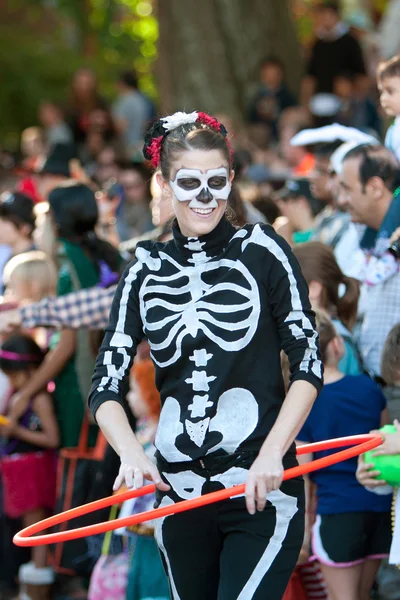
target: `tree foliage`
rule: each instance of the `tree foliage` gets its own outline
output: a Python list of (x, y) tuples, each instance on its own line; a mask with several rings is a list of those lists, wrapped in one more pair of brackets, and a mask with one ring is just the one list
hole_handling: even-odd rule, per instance
[(2, 92), (0, 96), (0, 146), (16, 150), (21, 129), (37, 123), (37, 109), (40, 102), (45, 99), (64, 103), (68, 102), (70, 81), (73, 73), (79, 66), (89, 66), (94, 68), (99, 78), (102, 93), (111, 99), (115, 92), (115, 82), (118, 71), (124, 68), (135, 68), (138, 73), (141, 87), (150, 96), (155, 97), (156, 91), (153, 74), (153, 64), (157, 56), (158, 23), (153, 14), (152, 0), (10, 0), (0, 1), (0, 69), (2, 84)]

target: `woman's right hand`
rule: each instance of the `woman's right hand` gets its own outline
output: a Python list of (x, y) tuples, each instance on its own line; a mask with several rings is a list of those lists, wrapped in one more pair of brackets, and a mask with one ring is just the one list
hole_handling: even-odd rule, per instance
[(161, 491), (167, 491), (171, 488), (168, 484), (164, 483), (157, 468), (154, 464), (148, 457), (142, 449), (137, 449), (121, 454), (120, 458), (121, 462), (119, 473), (114, 483), (113, 490), (117, 491), (124, 482), (128, 488), (133, 488), (138, 489), (142, 487), (145, 479), (153, 481), (157, 488)]

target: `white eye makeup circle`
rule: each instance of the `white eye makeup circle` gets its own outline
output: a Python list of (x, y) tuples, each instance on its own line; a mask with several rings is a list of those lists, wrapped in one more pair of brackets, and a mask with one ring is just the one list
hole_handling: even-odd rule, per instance
[(182, 168), (177, 171), (174, 181), (170, 181), (170, 184), (178, 201), (189, 201), (194, 199), (204, 190), (208, 192), (212, 197), (212, 199), (227, 200), (231, 190), (231, 184), (229, 180), (229, 170), (225, 167), (221, 167), (216, 169), (210, 169), (205, 172), (195, 169), (190, 169)]

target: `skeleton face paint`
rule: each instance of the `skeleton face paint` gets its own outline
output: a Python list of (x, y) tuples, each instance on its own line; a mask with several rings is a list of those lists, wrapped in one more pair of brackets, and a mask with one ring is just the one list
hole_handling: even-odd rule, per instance
[(231, 190), (231, 184), (229, 178), (229, 170), (225, 167), (221, 167), (216, 169), (209, 169), (204, 173), (197, 169), (192, 169), (182, 168), (177, 171), (174, 181), (169, 181), (175, 196), (179, 202), (190, 202), (189, 208), (203, 208), (206, 204), (208, 208), (216, 208), (218, 205), (217, 200), (222, 200), (227, 201)]

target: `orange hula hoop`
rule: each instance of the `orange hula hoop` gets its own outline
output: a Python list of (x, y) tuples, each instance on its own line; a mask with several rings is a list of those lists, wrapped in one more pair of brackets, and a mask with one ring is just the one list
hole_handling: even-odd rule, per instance
[[(154, 483), (138, 489), (134, 489), (77, 507), (43, 520), (22, 530), (13, 537), (14, 545), (26, 547), (37, 546), (58, 543), (103, 533), (123, 527), (129, 526), (189, 510), (234, 497), (245, 493), (245, 483), (236, 486), (164, 507), (151, 510), (127, 517), (70, 530), (42, 535), (35, 535), (45, 530), (70, 520), (125, 501), (129, 499), (153, 493), (156, 489)], [(371, 434), (338, 438), (297, 447), (297, 454), (300, 455), (348, 446), (352, 447), (328, 456), (320, 458), (308, 463), (285, 470), (283, 477), (283, 481), (318, 470), (359, 455), (382, 444), (383, 438), (379, 435)]]

